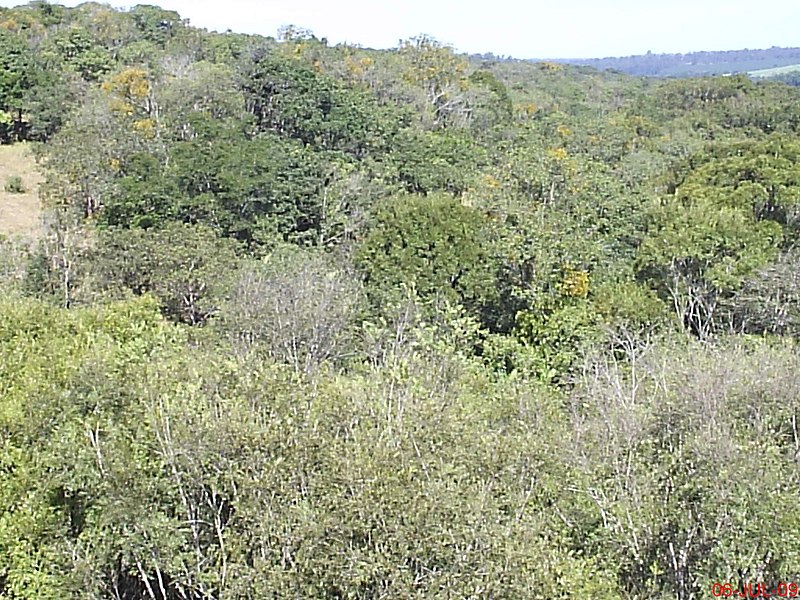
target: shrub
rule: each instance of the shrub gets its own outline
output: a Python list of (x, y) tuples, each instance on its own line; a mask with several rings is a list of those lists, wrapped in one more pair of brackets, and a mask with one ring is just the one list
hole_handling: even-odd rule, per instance
[(26, 190), (21, 177), (18, 175), (12, 175), (7, 178), (4, 188), (6, 192), (16, 194), (22, 194), (26, 192)]

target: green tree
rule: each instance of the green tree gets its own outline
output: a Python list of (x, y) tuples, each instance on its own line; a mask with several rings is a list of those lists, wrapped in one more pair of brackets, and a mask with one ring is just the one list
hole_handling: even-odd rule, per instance
[(171, 223), (161, 229), (145, 230), (141, 229), (121, 230), (110, 229), (102, 233), (96, 253), (96, 275), (99, 279), (98, 285), (112, 293), (127, 290), (137, 295), (151, 293), (157, 297), (165, 315), (176, 321), (194, 325), (202, 325), (217, 314), (238, 261), (237, 256), (237, 244), (232, 240), (221, 238), (208, 226)]
[(433, 300), (438, 299), (460, 302), (477, 311), (490, 304), (495, 290), (495, 274), (485, 239), (489, 224), (482, 215), (446, 195), (423, 197), (403, 195), (382, 203), (377, 207), (367, 234), (357, 251), (357, 263), (364, 273), (368, 291), (375, 306), (383, 306), (404, 286), (412, 287), (424, 299)]
[(207, 222), (221, 228), (226, 234), (251, 243), (269, 242), (274, 235), (302, 242), (316, 240), (321, 216), (320, 188), (326, 168), (323, 155), (314, 152), (297, 140), (286, 139), (269, 132), (252, 139), (245, 139), (234, 122), (234, 127), (201, 117), (192, 119), (192, 127), (198, 135), (193, 139), (180, 142), (173, 147), (169, 173), (184, 196), (177, 209), (178, 218), (190, 222)]
[(33, 84), (31, 71), (32, 67), (32, 57), (31, 52), (24, 38), (0, 27), (0, 142), (6, 142), (24, 137), (24, 101), (25, 93)]
[(185, 25), (178, 12), (166, 10), (154, 5), (137, 5), (129, 13), (140, 33), (147, 40), (164, 47)]
[(379, 168), (390, 181), (395, 181), (410, 193), (423, 194), (438, 192), (445, 192), (457, 195), (463, 194), (474, 183), (480, 166), (487, 161), (485, 152), (474, 141), (470, 136), (457, 131), (421, 131), (409, 128), (399, 132), (392, 148), (385, 160)]
[(721, 300), (729, 296), (741, 286), (745, 277), (770, 261), (776, 254), (782, 238), (781, 228), (775, 223), (766, 221), (756, 222), (750, 214), (731, 208), (721, 208), (716, 204), (697, 199), (689, 207), (671, 202), (657, 212), (657, 225), (641, 246), (637, 262), (640, 276), (652, 284), (664, 300), (672, 304), (678, 317), (689, 330), (702, 337), (707, 337), (720, 325), (717, 313)]
[(88, 30), (78, 26), (73, 27), (59, 31), (49, 38), (40, 50), (43, 59), (50, 63), (50, 68), (63, 68), (72, 69), (84, 79), (90, 81), (97, 81), (112, 69), (113, 64), (111, 54), (93, 38)]
[(244, 86), (248, 110), (256, 117), (259, 130), (296, 139), (319, 150), (344, 152), (359, 159), (369, 155), (385, 152), (401, 122), (401, 113), (379, 104), (367, 93), (347, 86), (298, 62), (268, 51), (265, 55), (256, 60)]

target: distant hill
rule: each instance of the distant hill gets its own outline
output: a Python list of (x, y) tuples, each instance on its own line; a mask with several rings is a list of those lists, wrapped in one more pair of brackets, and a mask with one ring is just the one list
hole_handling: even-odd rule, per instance
[[(637, 76), (668, 77), (685, 77), (753, 72), (792, 66), (800, 64), (800, 48), (787, 48), (773, 47), (768, 49), (756, 50), (707, 51), (684, 54), (654, 54), (650, 52), (644, 55), (587, 59), (555, 59), (554, 62), (595, 67), (600, 70), (614, 70)], [(769, 77), (769, 74), (760, 74), (761, 77)]]

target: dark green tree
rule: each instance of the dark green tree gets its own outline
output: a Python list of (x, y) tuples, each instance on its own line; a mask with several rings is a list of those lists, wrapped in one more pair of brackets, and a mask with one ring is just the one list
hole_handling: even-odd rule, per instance
[(496, 291), (495, 266), (491, 260), (487, 241), (490, 224), (483, 215), (449, 196), (443, 194), (426, 197), (401, 195), (384, 202), (377, 207), (367, 234), (357, 250), (357, 263), (364, 272), (368, 292), (376, 307), (387, 306), (405, 286), (414, 289), (423, 299), (459, 302), (477, 311), (489, 307)]
[(32, 54), (24, 38), (0, 27), (0, 142), (6, 142), (17, 139), (23, 139), (27, 133), (24, 118), (25, 107), (24, 100), (26, 92), (33, 84), (32, 68), (33, 59)]

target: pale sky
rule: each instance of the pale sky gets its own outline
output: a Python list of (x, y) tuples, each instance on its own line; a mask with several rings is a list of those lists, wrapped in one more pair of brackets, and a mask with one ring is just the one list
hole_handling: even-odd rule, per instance
[[(193, 25), (214, 30), (275, 35), (280, 26), (291, 24), (312, 30), (319, 37), (327, 37), (331, 44), (346, 42), (372, 48), (395, 48), (399, 40), (425, 33), (464, 52), (508, 55), (518, 58), (566, 58), (620, 56), (647, 53), (767, 48), (773, 46), (800, 46), (800, 0), (553, 0), (525, 2), (521, 0), (399, 0), (394, 1), (342, 0), (287, 0), (279, 2), (248, 0), (141, 0), (143, 4), (151, 3), (177, 11)], [(112, 6), (132, 6), (137, 1), (112, 1)], [(22, 2), (11, 0), (0, 0), (0, 6), (12, 6)], [(73, 7), (79, 2), (60, 2)]]

